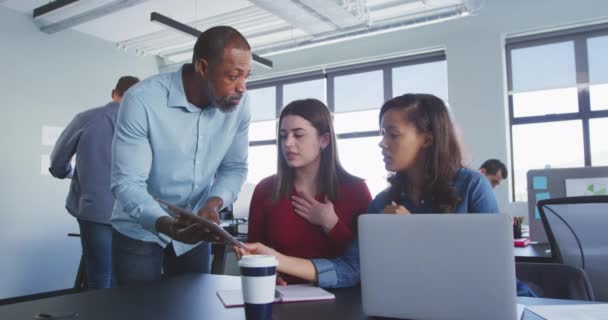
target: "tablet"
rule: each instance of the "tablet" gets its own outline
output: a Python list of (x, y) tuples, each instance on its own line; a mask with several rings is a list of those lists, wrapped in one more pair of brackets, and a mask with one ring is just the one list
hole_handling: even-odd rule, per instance
[(217, 224), (205, 218), (199, 216), (191, 212), (159, 199), (156, 199), (159, 203), (166, 207), (173, 212), (179, 212), (180, 214), (188, 216), (194, 219), (203, 225), (210, 230), (210, 232), (218, 236), (223, 239), (225, 243), (237, 246), (243, 249), (247, 250), (243, 243), (239, 241), (235, 238), (229, 233)]

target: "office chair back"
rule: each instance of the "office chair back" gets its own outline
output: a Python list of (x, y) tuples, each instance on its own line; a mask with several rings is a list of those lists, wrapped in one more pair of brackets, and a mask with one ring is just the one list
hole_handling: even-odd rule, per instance
[(558, 262), (583, 269), (587, 274), (592, 285), (596, 300), (608, 301), (608, 237), (606, 233), (608, 229), (608, 196), (583, 196), (581, 197), (570, 197), (542, 200), (538, 202), (537, 206), (551, 246), (553, 258)]
[(516, 265), (516, 277), (527, 284), (541, 297), (545, 298), (593, 301), (594, 299), (593, 289), (585, 271), (579, 268), (563, 264), (551, 263), (534, 263), (518, 262)]

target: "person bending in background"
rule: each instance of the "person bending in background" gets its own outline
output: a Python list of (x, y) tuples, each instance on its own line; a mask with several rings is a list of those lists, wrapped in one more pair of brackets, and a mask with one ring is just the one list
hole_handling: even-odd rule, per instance
[[(248, 242), (259, 242), (274, 248), (284, 254), (302, 259), (323, 258), (334, 258), (343, 254), (347, 244), (355, 238), (356, 230), (355, 224), (358, 214), (365, 212), (371, 200), (371, 196), (367, 186), (363, 180), (348, 173), (340, 164), (331, 115), (327, 107), (320, 101), (313, 99), (292, 101), (282, 110), (279, 120), (277, 174), (266, 178), (257, 184), (251, 200), (249, 217)], [(277, 278), (277, 284), (298, 283), (313, 280), (288, 275)]]
[(496, 188), (500, 183), (508, 177), (508, 172), (505, 164), (500, 161), (496, 159), (489, 159), (480, 166), (479, 171), (486, 176), (492, 187), (492, 188)]
[[(112, 262), (111, 257), (112, 229), (110, 221), (114, 200), (110, 187), (111, 146), (118, 110), (124, 94), (128, 89), (139, 81), (135, 76), (125, 76), (120, 78), (111, 93), (112, 101), (104, 106), (88, 110), (78, 114), (74, 118), (61, 134), (52, 151), (49, 172), (58, 179), (71, 178), (70, 188), (66, 202), (66, 210), (76, 218), (79, 224), (83, 258), (85, 262), (86, 283), (87, 289), (98, 289), (111, 287), (112, 281)], [(71, 167), (71, 159), (77, 154), (75, 168)]]
[[(380, 113), (381, 141), (379, 145), (384, 156), (385, 168), (393, 173), (389, 178), (390, 187), (378, 194), (368, 208), (367, 213), (417, 214), (428, 213), (462, 214), (471, 213), (498, 213), (498, 206), (490, 185), (485, 177), (479, 172), (465, 168), (462, 164), (461, 152), (447, 108), (442, 100), (430, 94), (407, 94), (393, 98), (383, 104)], [(277, 271), (316, 282), (318, 286), (327, 288), (355, 286), (360, 280), (360, 272), (358, 240), (354, 240), (348, 247), (344, 255), (333, 259), (304, 259), (293, 257), (259, 243), (247, 244), (248, 250), (240, 250), (239, 254), (257, 253), (274, 255), (279, 262)], [(517, 281), (518, 295), (534, 296), (533, 292), (524, 284)]]

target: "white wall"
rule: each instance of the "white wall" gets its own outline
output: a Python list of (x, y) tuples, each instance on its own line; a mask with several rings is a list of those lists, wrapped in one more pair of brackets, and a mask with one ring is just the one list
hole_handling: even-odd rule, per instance
[[(50, 153), (50, 147), (41, 146), (41, 125), (65, 126), (76, 112), (108, 102), (111, 88), (122, 74), (132, 74), (142, 78), (158, 72), (153, 58), (134, 57), (118, 50), (111, 44), (70, 30), (51, 35), (39, 32), (30, 18), (0, 8), (0, 136), (1, 163), (0, 170), (0, 218), (0, 241), (4, 248), (0, 257), (0, 299), (71, 287), (80, 254), (79, 240), (66, 237), (66, 233), (78, 231), (75, 220), (63, 209), (68, 183), (40, 175), (40, 155)], [(271, 72), (283, 72), (313, 65), (331, 64), (347, 60), (426, 48), (445, 47), (448, 58), (448, 75), (450, 102), (473, 158), (471, 166), (475, 167), (488, 157), (508, 159), (508, 141), (505, 96), (504, 38), (511, 34), (549, 29), (608, 18), (608, 0), (487, 0), (478, 15), (459, 20), (381, 35), (270, 57), (276, 66)], [(513, 214), (523, 215), (528, 211), (525, 204), (509, 204), (508, 189), (505, 184), (496, 190), (501, 207)], [(257, 67), (255, 74), (262, 75), (269, 72)]]
[(111, 91), (119, 77), (128, 73), (143, 78), (158, 72), (155, 59), (131, 56), (115, 48), (113, 44), (71, 31), (65, 31), (50, 35), (40, 32), (30, 18), (0, 7), (0, 149), (2, 153), (0, 171), (0, 242), (3, 248), (0, 254), (0, 299), (72, 287), (80, 256), (80, 239), (67, 237), (67, 232), (78, 232), (77, 222), (63, 209), (69, 183), (41, 174), (41, 155), (50, 154), (51, 147), (41, 145), (41, 125), (65, 126), (76, 113), (109, 102)]
[[(256, 77), (296, 70), (312, 65), (326, 65), (354, 59), (404, 52), (414, 52), (427, 48), (445, 48), (448, 62), (448, 76), (449, 102), (461, 129), (472, 159), (470, 166), (477, 167), (488, 158), (509, 159), (508, 117), (506, 99), (506, 83), (504, 49), (504, 39), (509, 35), (547, 30), (591, 22), (608, 21), (608, 0), (487, 0), (477, 15), (457, 20), (353, 40), (336, 44), (267, 57), (274, 62), (275, 68), (269, 71), (262, 68), (254, 70)], [(495, 189), (502, 210), (519, 215), (527, 215), (527, 205), (523, 203), (509, 203), (509, 185), (504, 184)]]

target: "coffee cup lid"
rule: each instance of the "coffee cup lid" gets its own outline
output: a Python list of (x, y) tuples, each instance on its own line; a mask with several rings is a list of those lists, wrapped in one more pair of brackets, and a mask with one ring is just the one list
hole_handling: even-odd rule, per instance
[(240, 259), (239, 263), (238, 263), (240, 267), (266, 267), (277, 266), (277, 261), (275, 257), (271, 255), (245, 255)]

